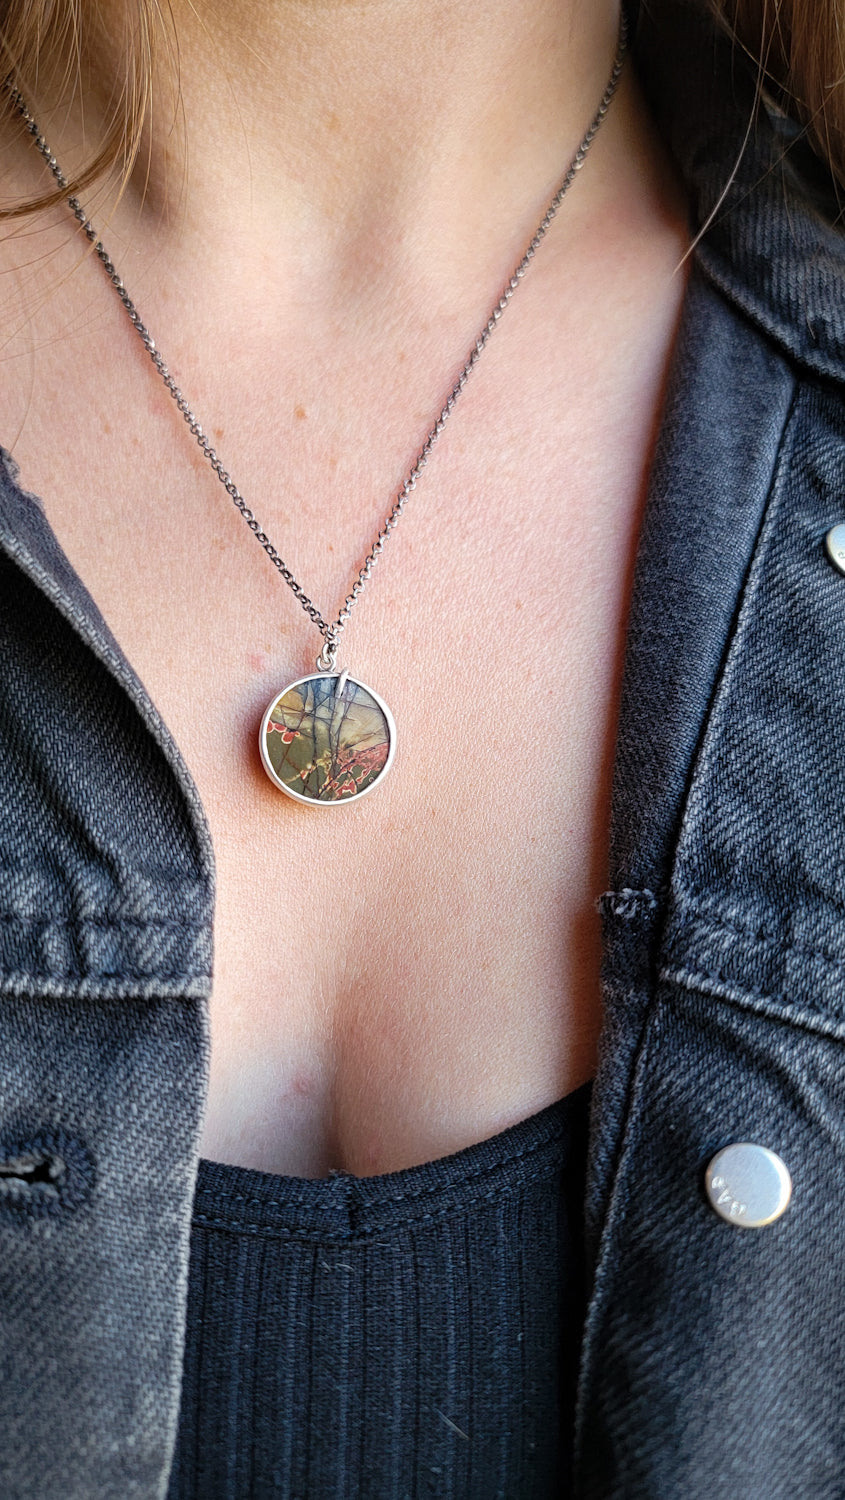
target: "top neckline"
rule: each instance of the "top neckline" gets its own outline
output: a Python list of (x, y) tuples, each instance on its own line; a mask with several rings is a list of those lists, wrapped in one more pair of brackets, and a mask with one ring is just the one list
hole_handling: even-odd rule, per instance
[(591, 1079), (561, 1099), (499, 1133), (452, 1154), (400, 1170), (363, 1178), (340, 1170), (318, 1179), (287, 1176), (200, 1159), (194, 1203), (194, 1223), (287, 1237), (318, 1234), (322, 1238), (364, 1238), (384, 1228), (470, 1205), (558, 1171), (571, 1154), (580, 1162), (586, 1148), (587, 1125), (592, 1088)]

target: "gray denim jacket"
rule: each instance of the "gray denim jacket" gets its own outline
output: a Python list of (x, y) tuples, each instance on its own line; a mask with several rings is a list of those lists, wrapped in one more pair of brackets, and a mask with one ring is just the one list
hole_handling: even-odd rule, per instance
[[(580, 1500), (842, 1500), (845, 1482), (845, 582), (826, 559), (823, 537), (845, 514), (845, 247), (827, 175), (784, 120), (762, 109), (724, 202), (752, 110), (748, 67), (689, 0), (652, 0), (638, 23), (637, 64), (702, 224), (715, 214), (696, 250), (645, 515), (631, 615), (612, 816), (612, 889), (603, 899), (606, 1019), (593, 1105), (586, 1230), (592, 1289), (583, 1347), (574, 1492)], [(7, 460), (0, 481), (0, 1500), (158, 1500), (164, 1496), (178, 1409), (191, 1202), (208, 1056), (206, 1005), (212, 980), (213, 853), (200, 800), (166, 727), (52, 535), (38, 500), (20, 490)], [(703, 1194), (703, 1167), (723, 1144), (752, 1140), (778, 1152), (793, 1175), (793, 1203), (775, 1224), (743, 1229), (718, 1217)]]

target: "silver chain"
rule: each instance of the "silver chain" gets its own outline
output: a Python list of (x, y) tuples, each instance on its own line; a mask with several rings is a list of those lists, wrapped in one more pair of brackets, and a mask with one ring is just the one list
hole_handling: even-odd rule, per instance
[[(179, 388), (155, 342), (141, 318), (111, 258), (76, 196), (68, 196), (68, 204), (94, 249), (147, 353), (202, 451), (254, 536), (325, 639), (317, 664), (320, 671), (334, 670), (339, 638), (391, 534), (395, 528), (438, 439), (484, 349), (545, 236), (606, 115), (620, 78), (627, 48), (627, 21), (621, 6), (617, 48), (613, 67), (599, 106), (563, 178), (521, 258), (512, 273), (473, 346), (437, 418), (412, 465), (334, 623), (329, 624), (286, 565), (246, 503)], [(67, 179), (10, 75), (4, 82), (11, 99), (60, 188), (67, 189)]]

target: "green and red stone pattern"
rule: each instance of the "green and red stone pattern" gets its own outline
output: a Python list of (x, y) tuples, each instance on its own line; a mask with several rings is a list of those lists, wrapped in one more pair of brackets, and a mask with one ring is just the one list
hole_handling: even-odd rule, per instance
[(348, 677), (339, 692), (337, 675), (307, 677), (285, 689), (271, 709), (263, 730), (265, 756), (279, 782), (297, 797), (320, 804), (350, 800), (371, 787), (385, 769), (391, 753), (391, 729), (382, 706), (368, 689)]

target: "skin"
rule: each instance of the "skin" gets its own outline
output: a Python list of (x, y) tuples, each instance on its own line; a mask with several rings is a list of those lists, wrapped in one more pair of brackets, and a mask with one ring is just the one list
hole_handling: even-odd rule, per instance
[[(597, 896), (605, 887), (611, 773), (629, 590), (646, 483), (685, 283), (686, 207), (628, 65), (607, 119), (545, 243), (475, 372), (343, 638), (340, 662), (387, 699), (399, 728), (398, 758), (383, 786), (347, 810), (303, 810), (273, 788), (259, 763), (256, 728), (274, 690), (312, 669), (321, 639), (234, 514), (63, 209), (28, 220), (0, 241), (2, 440), (179, 743), (208, 815), (218, 864), (210, 1094), (201, 1151), (214, 1159), (303, 1176), (391, 1171), (458, 1150), (536, 1112), (593, 1076), (601, 1017)], [(480, 0), (457, 9), (438, 0), (228, 0), (201, 13), (176, 3), (184, 115), (176, 127), (164, 72), (139, 166), (123, 195), (90, 194), (91, 213), (164, 355), (265, 529), (326, 615), (335, 613), (472, 342), (535, 227), (602, 94), (615, 50), (616, 6), (589, 0)], [(3, 148), (3, 194), (41, 184), (33, 150), (10, 135)], [(72, 110), (55, 113), (47, 133), (60, 162), (75, 161), (81, 124)], [(114, 58), (101, 38), (85, 107), (93, 119)]]

